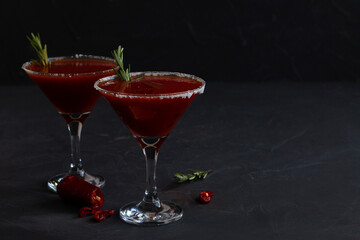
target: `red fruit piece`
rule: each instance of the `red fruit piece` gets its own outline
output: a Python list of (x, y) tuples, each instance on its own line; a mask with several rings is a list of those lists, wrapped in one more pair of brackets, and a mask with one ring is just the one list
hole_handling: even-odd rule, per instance
[(92, 214), (92, 216), (95, 212), (95, 210), (89, 207), (82, 207), (79, 211), (79, 217), (84, 217), (90, 214)]
[(98, 205), (97, 208), (99, 208), (103, 205), (104, 201), (104, 196), (99, 188), (75, 176), (65, 176), (60, 182), (57, 187), (57, 192), (60, 197), (64, 200), (81, 206), (81, 207), (85, 206), (94, 208), (94, 205)]
[(96, 211), (94, 215), (94, 220), (98, 222), (102, 221), (111, 216), (114, 214), (115, 210), (98, 210), (100, 211)]
[(205, 192), (201, 192), (200, 195), (200, 201), (203, 203), (209, 203), (211, 201), (211, 197), (215, 194), (213, 192), (209, 191), (203, 191)]

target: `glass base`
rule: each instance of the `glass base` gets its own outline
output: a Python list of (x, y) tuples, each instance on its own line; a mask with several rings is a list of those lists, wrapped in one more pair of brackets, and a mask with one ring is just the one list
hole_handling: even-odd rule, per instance
[(119, 212), (121, 219), (130, 224), (141, 225), (145, 226), (148, 225), (162, 225), (171, 223), (176, 221), (182, 218), (183, 214), (182, 208), (175, 204), (170, 202), (165, 201), (161, 203), (161, 210), (157, 212), (140, 210), (138, 206), (142, 203), (134, 202), (130, 203), (122, 207)]
[[(100, 188), (104, 187), (105, 183), (105, 178), (99, 175), (92, 175), (88, 173), (84, 172), (84, 175), (82, 176), (78, 175), (74, 175)], [(48, 180), (47, 184), (48, 188), (49, 189), (54, 192), (56, 192), (57, 186), (60, 181), (65, 177), (69, 175), (69, 173), (62, 173), (64, 174), (59, 174), (55, 176)]]

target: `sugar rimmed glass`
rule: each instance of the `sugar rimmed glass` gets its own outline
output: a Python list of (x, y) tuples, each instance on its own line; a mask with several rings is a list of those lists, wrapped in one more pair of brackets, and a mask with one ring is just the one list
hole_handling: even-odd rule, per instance
[(80, 139), (82, 127), (85, 120), (89, 115), (100, 97), (98, 91), (94, 90), (93, 85), (95, 81), (103, 77), (109, 76), (114, 74), (113, 68), (116, 68), (116, 62), (110, 58), (98, 56), (77, 54), (73, 56), (57, 57), (49, 58), (50, 67), (44, 67), (37, 64), (32, 61), (27, 62), (22, 65), (22, 68), (28, 75), (38, 86), (52, 103), (65, 120), (70, 134), (71, 149), (70, 168), (68, 172), (58, 174), (48, 180), (47, 185), (50, 190), (56, 192), (57, 185), (66, 175), (75, 175), (99, 187), (103, 187), (105, 183), (104, 177), (86, 172), (83, 167), (83, 161), (80, 155)]
[(117, 76), (112, 76), (103, 78), (97, 81), (94, 86), (106, 99), (128, 128), (140, 145), (145, 156), (146, 170), (145, 193), (143, 199), (139, 202), (132, 202), (122, 207), (119, 212), (121, 219), (128, 223), (138, 225), (161, 225), (174, 222), (182, 218), (183, 214), (182, 208), (176, 204), (168, 201), (161, 201), (159, 198), (156, 183), (156, 169), (159, 150), (162, 144), (187, 108), (197, 95), (202, 94), (205, 88), (205, 81), (198, 77), (188, 74), (173, 72), (137, 72), (131, 74), (132, 80), (129, 84), (119, 80)]

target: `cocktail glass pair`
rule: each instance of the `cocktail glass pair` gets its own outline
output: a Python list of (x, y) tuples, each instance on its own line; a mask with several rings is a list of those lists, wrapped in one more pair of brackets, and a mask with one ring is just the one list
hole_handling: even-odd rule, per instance
[[(170, 223), (179, 220), (183, 214), (182, 208), (172, 202), (162, 201), (158, 198), (156, 183), (156, 168), (159, 149), (170, 132), (194, 98), (204, 92), (205, 82), (200, 78), (187, 74), (167, 72), (137, 72), (131, 74), (132, 82), (123, 82), (112, 72), (115, 65), (114, 60), (106, 58), (82, 55), (68, 58), (51, 58), (50, 70), (41, 70), (33, 68), (35, 64), (30, 62), (24, 64), (23, 68), (38, 85), (64, 118), (67, 123), (71, 138), (71, 158), (70, 169), (68, 173), (55, 176), (48, 181), (48, 187), (54, 191), (59, 181), (66, 175), (76, 175), (97, 186), (102, 187), (105, 182), (104, 178), (97, 175), (91, 175), (83, 170), (79, 147), (81, 127), (84, 121), (96, 103), (99, 97), (99, 92), (107, 100), (139, 143), (145, 156), (146, 164), (146, 187), (143, 199), (139, 202), (130, 203), (120, 208), (120, 217), (126, 222), (139, 225), (158, 225)], [(69, 61), (78, 62), (72, 71), (77, 73), (55, 72), (55, 66), (61, 61), (65, 62)], [(81, 64), (88, 65), (88, 70), (80, 73), (77, 69)], [(104, 68), (99, 67), (92, 71), (89, 62), (94, 65), (99, 64)]]

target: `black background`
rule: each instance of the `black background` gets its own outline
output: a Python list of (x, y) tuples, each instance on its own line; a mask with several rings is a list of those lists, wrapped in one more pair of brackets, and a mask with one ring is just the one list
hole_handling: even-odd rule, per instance
[(0, 44), (1, 54), (1, 84), (33, 84), (20, 68), (22, 63), (36, 56), (25, 36), (32, 32), (41, 34), (42, 41), (48, 45), (49, 56), (63, 56), (77, 53), (110, 56), (110, 51), (120, 44), (125, 47), (125, 62), (131, 64), (132, 71), (153, 70), (176, 71), (195, 74), (209, 81), (357, 81), (360, 77), (360, 32), (359, 28), (360, 4), (357, 0), (310, 0), (304, 1), (272, 0), (176, 1), (128, 1), (106, 0), (98, 1), (92, 0), (84, 1), (66, 0), (26, 1), (16, 0), (6, 1), (2, 0), (0, 18), (1, 40)]

